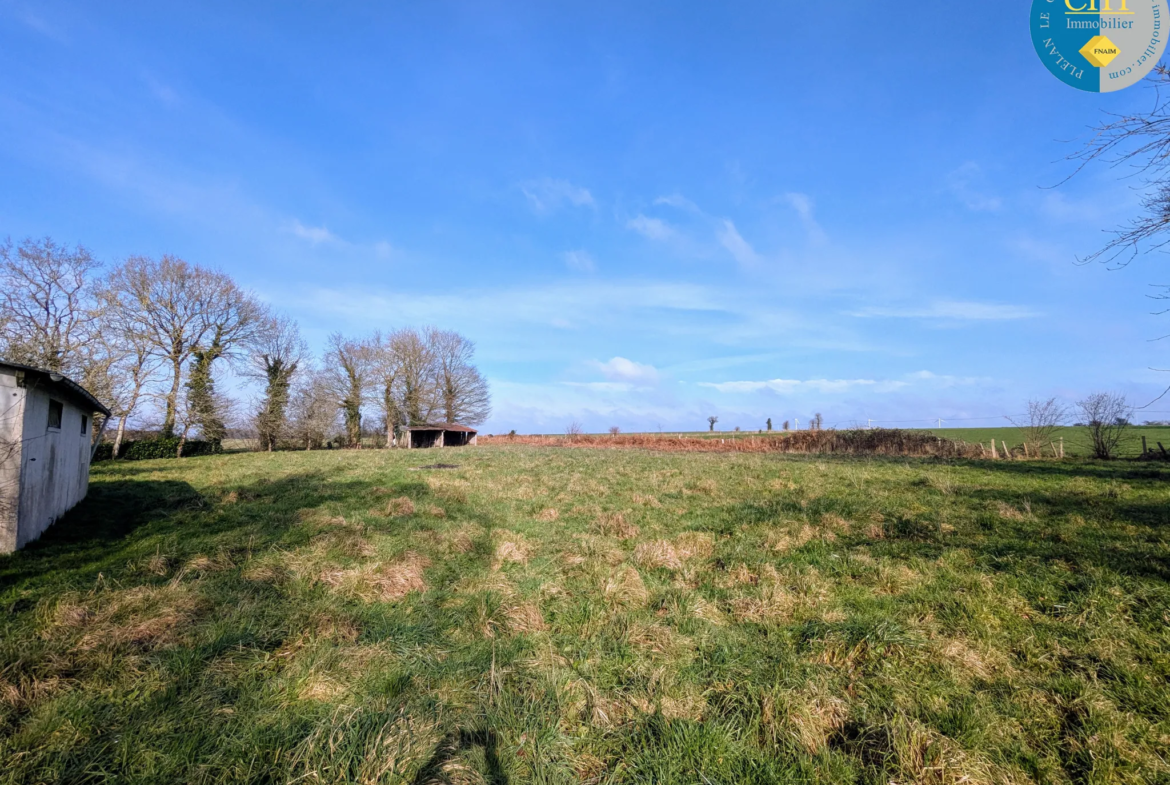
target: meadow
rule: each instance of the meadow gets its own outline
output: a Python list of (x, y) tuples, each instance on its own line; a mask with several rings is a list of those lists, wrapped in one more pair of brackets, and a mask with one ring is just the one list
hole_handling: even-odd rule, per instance
[[(95, 465), (88, 499), (32, 546), (0, 562), (0, 782), (611, 783), (991, 783), (1170, 782), (1170, 467), (1155, 462), (993, 461), (483, 446), (461, 450), (250, 453)], [(456, 469), (418, 468), (441, 459)]]

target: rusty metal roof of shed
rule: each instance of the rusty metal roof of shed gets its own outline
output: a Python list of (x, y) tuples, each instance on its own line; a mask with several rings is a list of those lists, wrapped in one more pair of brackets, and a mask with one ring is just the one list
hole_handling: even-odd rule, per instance
[(432, 431), (439, 430), (453, 432), (478, 433), (476, 429), (461, 424), (453, 423), (443, 423), (439, 424), (426, 424), (410, 426), (405, 429), (409, 431)]

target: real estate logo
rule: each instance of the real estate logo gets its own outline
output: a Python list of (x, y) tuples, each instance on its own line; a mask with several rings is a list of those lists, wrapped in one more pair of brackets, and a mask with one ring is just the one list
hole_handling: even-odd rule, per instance
[(1030, 25), (1033, 42), (1038, 54), (1048, 70), (1065, 83), (1082, 90), (1096, 92), (1111, 92), (1123, 89), (1142, 79), (1158, 62), (1166, 45), (1167, 29), (1170, 19), (1166, 0), (1033, 0)]

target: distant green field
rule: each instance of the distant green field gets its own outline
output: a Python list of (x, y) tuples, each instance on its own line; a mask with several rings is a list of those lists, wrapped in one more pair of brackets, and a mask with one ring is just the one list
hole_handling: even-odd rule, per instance
[[(948, 439), (957, 439), (969, 442), (988, 444), (993, 437), (999, 442), (1006, 442), (1009, 447), (1022, 444), (1024, 439), (1023, 430), (1015, 427), (1003, 427), (1001, 428), (958, 428), (920, 429)], [(1159, 441), (1170, 451), (1170, 427), (1160, 426), (1133, 426), (1120, 451), (1122, 457), (1139, 455), (1141, 450), (1141, 437), (1145, 435), (1149, 449), (1156, 449)], [(1057, 442), (1063, 436), (1066, 456), (1088, 456), (1090, 452), (1086, 429), (1082, 427), (1069, 426), (1059, 429), (1057, 433)]]

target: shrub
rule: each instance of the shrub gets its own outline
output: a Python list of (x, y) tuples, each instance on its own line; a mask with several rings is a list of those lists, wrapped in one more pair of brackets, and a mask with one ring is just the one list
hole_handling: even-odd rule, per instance
[[(176, 458), (180, 439), (176, 437), (123, 441), (118, 460), (145, 460), (161, 458)], [(222, 444), (218, 441), (187, 440), (183, 447), (183, 457), (222, 453)], [(113, 444), (109, 441), (99, 444), (93, 459), (94, 462), (112, 459)]]

